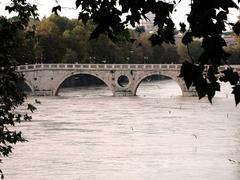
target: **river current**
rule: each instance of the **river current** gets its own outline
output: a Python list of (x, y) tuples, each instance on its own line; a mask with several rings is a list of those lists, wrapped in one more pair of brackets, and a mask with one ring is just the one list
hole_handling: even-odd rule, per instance
[(218, 93), (212, 104), (206, 99), (199, 100), (195, 97), (182, 97), (180, 89), (175, 81), (165, 80), (164, 81), (148, 82), (142, 83), (137, 91), (138, 97), (113, 97), (108, 87), (87, 87), (62, 89), (58, 97), (29, 97), (27, 101), (33, 103), (36, 98), (42, 103), (36, 105), (38, 110), (32, 114), (33, 118), (32, 122), (24, 122), (18, 126), (29, 142), (17, 144), (9, 158), (4, 158), (1, 168), (4, 172), (6, 180), (240, 180), (240, 105), (236, 107), (229, 85), (224, 88), (224, 92)]

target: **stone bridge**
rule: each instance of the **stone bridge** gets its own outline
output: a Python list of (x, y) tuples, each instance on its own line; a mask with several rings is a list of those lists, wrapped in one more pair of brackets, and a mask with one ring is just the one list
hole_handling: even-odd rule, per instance
[[(23, 65), (17, 66), (17, 71), (23, 73), (25, 80), (26, 84), (30, 87), (34, 95), (45, 95), (56, 96), (62, 83), (68, 78), (72, 76), (82, 74), (86, 74), (94, 76), (98, 78), (104, 82), (109, 88), (112, 92), (114, 96), (135, 96), (138, 88), (143, 79), (152, 75), (161, 75), (169, 77), (176, 81), (180, 87), (182, 91), (182, 96), (195, 96), (196, 92), (193, 90), (188, 90), (185, 84), (182, 79), (177, 77), (180, 73), (181, 64), (33, 64), (31, 65)], [(120, 79), (125, 79), (127, 82), (127, 84), (122, 84)]]

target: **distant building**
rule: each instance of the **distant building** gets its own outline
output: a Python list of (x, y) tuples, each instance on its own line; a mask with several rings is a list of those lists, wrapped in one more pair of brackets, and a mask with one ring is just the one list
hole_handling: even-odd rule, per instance
[(238, 43), (235, 37), (233, 36), (235, 35), (230, 35), (232, 34), (228, 35), (223, 35), (224, 40), (226, 41), (227, 45), (233, 46), (238, 44)]
[(154, 24), (154, 20), (155, 16), (151, 13), (149, 13), (146, 15), (148, 19), (144, 20), (146, 19), (142, 19), (140, 23), (141, 24), (139, 25), (144, 27), (146, 32), (152, 32), (150, 31), (156, 32), (157, 30), (157, 26), (152, 25)]

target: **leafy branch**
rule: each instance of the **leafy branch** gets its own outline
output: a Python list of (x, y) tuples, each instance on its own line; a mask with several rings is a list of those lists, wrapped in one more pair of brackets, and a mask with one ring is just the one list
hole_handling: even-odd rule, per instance
[[(5, 6), (9, 13), (14, 12), (18, 14), (17, 18), (13, 20), (9, 20), (4, 17), (0, 17), (0, 69), (0, 157), (7, 156), (12, 152), (13, 146), (15, 144), (18, 142), (23, 142), (27, 140), (22, 136), (22, 132), (14, 130), (10, 127), (23, 121), (30, 121), (32, 117), (27, 114), (21, 114), (16, 111), (17, 107), (18, 107), (24, 103), (26, 95), (18, 86), (18, 82), (23, 81), (23, 76), (15, 71), (15, 67), (18, 63), (16, 59), (12, 56), (14, 48), (15, 50), (17, 46), (15, 40), (15, 36), (19, 30), (25, 30), (31, 18), (37, 18), (38, 14), (36, 12), (37, 8), (36, 5), (31, 5), (24, 0), (12, 0), (11, 6)], [(28, 110), (33, 111), (37, 108), (29, 104)], [(1, 178), (4, 178), (3, 172), (0, 169)]]
[[(239, 104), (240, 99), (239, 82), (240, 78), (238, 73), (229, 68), (223, 72), (219, 72), (218, 69), (219, 65), (227, 64), (227, 60), (230, 56), (230, 54), (224, 50), (223, 46), (227, 46), (227, 44), (221, 35), (225, 30), (225, 25), (227, 21), (227, 15), (229, 12), (228, 8), (239, 8), (232, 0), (220, 1), (213, 1), (209, 2), (207, 7), (204, 1), (193, 0), (191, 6), (191, 11), (188, 17), (188, 21), (190, 26), (190, 30), (184, 35), (182, 41), (187, 47), (192, 41), (193, 37), (202, 38), (202, 45), (203, 51), (198, 60), (198, 66), (193, 63), (191, 66), (185, 62), (182, 67), (180, 77), (183, 77), (184, 81), (189, 85), (195, 86), (198, 94), (199, 98), (201, 98), (207, 95), (210, 102), (212, 102), (215, 92), (220, 90), (220, 86), (217, 80), (225, 82), (229, 82), (233, 87), (233, 93), (235, 98), (236, 106)], [(232, 24), (232, 28), (235, 33), (238, 34), (240, 33), (239, 22), (235, 23), (237, 24)], [(209, 76), (204, 76), (204, 69), (203, 67), (209, 63), (209, 68), (206, 74)], [(196, 72), (191, 68), (195, 69), (198, 68), (197, 75), (193, 73), (188, 74), (184, 71)], [(215, 78), (215, 75), (220, 73), (224, 74), (222, 78)], [(194, 75), (192, 81), (189, 80), (188, 75)], [(180, 24), (182, 30), (184, 30), (185, 24)]]

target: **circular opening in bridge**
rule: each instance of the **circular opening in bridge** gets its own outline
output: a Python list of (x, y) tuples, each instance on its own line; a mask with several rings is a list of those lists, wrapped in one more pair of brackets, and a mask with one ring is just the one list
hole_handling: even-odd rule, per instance
[(129, 83), (129, 78), (127, 76), (123, 75), (121, 75), (118, 79), (118, 84), (122, 87), (126, 87)]

